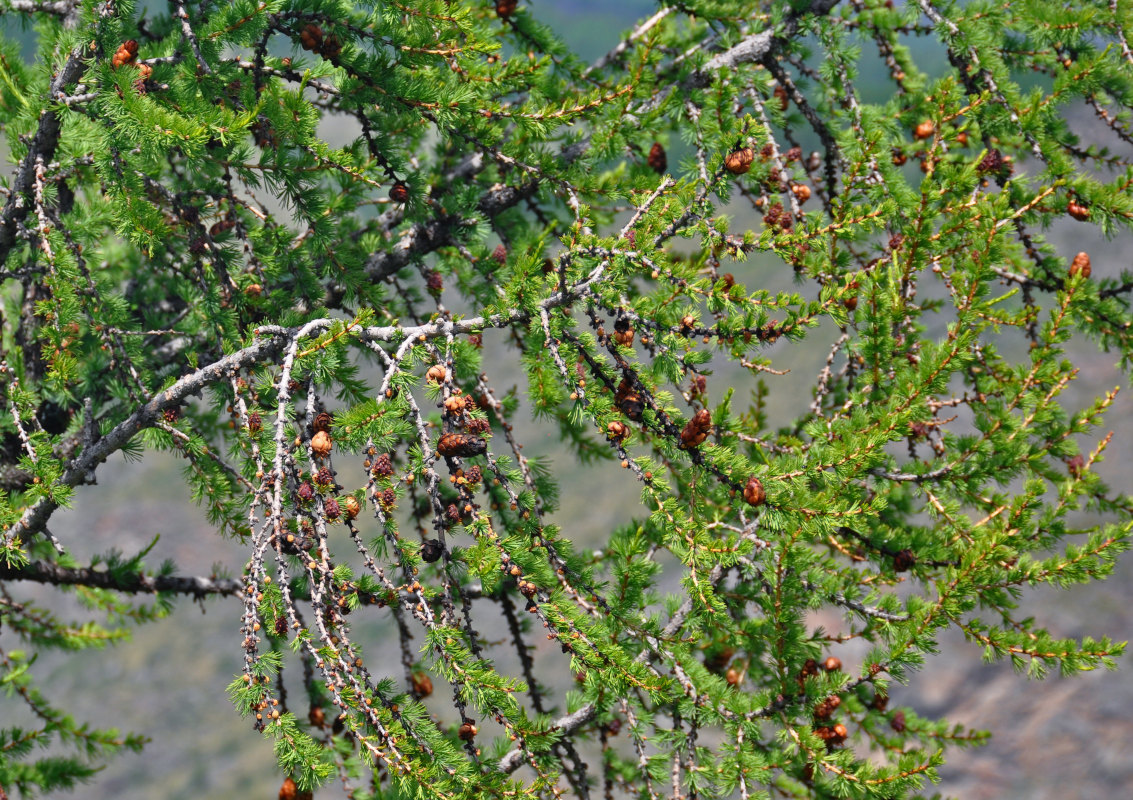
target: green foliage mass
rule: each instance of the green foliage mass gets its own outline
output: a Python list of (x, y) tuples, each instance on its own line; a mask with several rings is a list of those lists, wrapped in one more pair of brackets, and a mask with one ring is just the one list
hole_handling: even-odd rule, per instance
[[(87, 781), (111, 755), (144, 742), (71, 719), (34, 685), (34, 651), (102, 647), (165, 615), (176, 596), (234, 596), (211, 613), (240, 615), (243, 669), (227, 689), (299, 789), (338, 782), (355, 798), (692, 797), (906, 798), (926, 790), (948, 751), (984, 737), (888, 704), (891, 681), (912, 681), (947, 629), (1032, 677), (1113, 667), (1122, 643), (1055, 639), (1027, 614), (1024, 589), (1104, 579), (1128, 542), (1133, 506), (1095, 473), (1110, 438), (1097, 434), (1115, 391), (1080, 409), (1064, 399), (1079, 374), (1066, 348), (1085, 337), (1130, 369), (1133, 277), (1047, 242), (1056, 222), (1109, 238), (1128, 237), (1133, 213), (1133, 58), (1129, 2), (954, 2), (698, 0), (651, 10), (596, 62), (581, 61), (539, 17), (539, 5), (463, 0), (208, 0), (147, 11), (126, 0), (0, 0), (4, 16), (35, 27), (35, 60), (0, 40), (0, 117), (11, 163), (0, 212), (0, 387), (0, 686), (35, 719), (32, 727), (0, 726), (0, 790), (30, 796)], [(186, 576), (119, 554), (81, 565), (48, 524), (109, 456), (173, 450), (211, 523), (248, 553), (235, 578)], [(637, 509), (633, 521), (585, 539), (569, 521), (569, 491), (546, 461), (525, 456), (515, 420), (530, 415), (585, 466), (608, 461), (625, 468), (607, 488)], [(19, 598), (28, 580), (74, 592), (103, 622), (72, 623)], [(781, 389), (784, 371), (811, 369), (818, 371), (805, 397)], [(357, 619), (388, 620), (392, 641), (368, 641)], [(498, 384), (518, 364), (527, 380), (516, 392)], [(814, 627), (817, 613), (843, 621), (838, 632)], [(885, 85), (860, 84), (878, 63)]]

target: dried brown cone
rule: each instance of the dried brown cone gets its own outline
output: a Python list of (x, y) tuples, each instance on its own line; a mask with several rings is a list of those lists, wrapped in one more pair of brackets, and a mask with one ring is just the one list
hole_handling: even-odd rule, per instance
[(325, 714), (322, 708), (317, 705), (312, 705), (309, 710), (308, 719), (311, 725), (320, 729), (325, 726)]
[(1084, 205), (1079, 203), (1075, 200), (1071, 200), (1067, 206), (1067, 213), (1075, 219), (1081, 221), (1087, 221), (1090, 215), (1089, 208)]
[(430, 367), (426, 373), (425, 377), (427, 382), (441, 383), (447, 378), (447, 370), (443, 365), (437, 364)]
[(477, 727), (471, 722), (464, 722), (458, 730), (458, 736), (462, 741), (469, 742), (473, 740), (478, 732)]
[(324, 40), (324, 36), (322, 28), (318, 25), (314, 23), (308, 23), (300, 30), (300, 42), (303, 49), (312, 52), (317, 52), (321, 47)]
[(347, 520), (354, 520), (359, 514), (361, 509), (361, 505), (357, 498), (352, 495), (347, 495), (342, 500), (341, 504), (344, 515)]
[(712, 429), (711, 417), (709, 412), (705, 409), (700, 409), (686, 425), (681, 433), (681, 447), (686, 449), (698, 446), (704, 442)]
[(636, 392), (630, 390), (622, 399), (618, 401), (618, 407), (626, 417), (633, 421), (638, 422), (642, 421), (645, 405), (640, 395)]
[(728, 172), (734, 175), (741, 175), (748, 172), (754, 160), (754, 153), (751, 148), (745, 147), (733, 151), (726, 156), (724, 161), (724, 165)]
[(278, 796), (279, 800), (297, 800), (299, 793), (297, 785), (291, 777), (287, 777), (284, 781), (279, 791)]
[(1089, 278), (1092, 273), (1090, 256), (1084, 251), (1080, 251), (1074, 258), (1069, 271), (1070, 276), (1080, 276), (1084, 278)]
[(897, 572), (905, 572), (912, 568), (915, 564), (917, 559), (915, 553), (910, 549), (906, 548), (898, 552), (894, 557), (894, 570)]
[(1002, 154), (999, 150), (994, 148), (989, 150), (981, 160), (977, 166), (977, 171), (981, 173), (996, 173), (1002, 168), (1004, 161)]
[(316, 415), (312, 423), (312, 429), (316, 432), (329, 432), (333, 423), (333, 418), (330, 413), (323, 411)]
[(327, 59), (333, 59), (339, 56), (342, 51), (342, 43), (340, 38), (336, 34), (331, 34), (325, 38), (319, 50), (320, 54)]
[(648, 154), (647, 161), (648, 166), (658, 174), (663, 174), (667, 168), (667, 156), (664, 148), (659, 142), (654, 142)]
[(430, 677), (426, 674), (422, 672), (414, 672), (411, 676), (411, 681), (413, 693), (418, 699), (422, 699), (431, 695), (433, 691), (433, 685)]
[(428, 563), (433, 563), (439, 560), (443, 554), (444, 547), (438, 539), (429, 539), (422, 542), (421, 551), (422, 560)]
[(446, 433), (441, 436), (437, 445), (437, 450), (440, 455), (448, 457), (471, 457), (485, 453), (487, 448), (487, 442), (480, 437), (468, 434)]
[(813, 713), (816, 720), (828, 720), (833, 714), (841, 705), (841, 698), (836, 695), (831, 695), (816, 705)]
[(833, 672), (840, 671), (842, 667), (842, 663), (841, 660), (833, 656), (829, 656), (823, 663), (823, 668), (828, 672)]
[(810, 187), (805, 184), (793, 184), (790, 189), (800, 204), (807, 202), (810, 198), (812, 194)]
[(789, 104), (789, 96), (785, 87), (781, 85), (777, 85), (774, 90), (773, 95), (779, 102), (780, 111), (786, 111)]
[(390, 190), (389, 196), (391, 200), (397, 203), (405, 203), (409, 198), (409, 188), (404, 182), (398, 181), (393, 184)]
[(499, 17), (505, 19), (511, 16), (516, 10), (518, 4), (517, 0), (497, 0), (496, 5), (496, 12)]
[(766, 493), (760, 480), (753, 475), (748, 481), (743, 490), (743, 498), (749, 505), (756, 506), (762, 505), (766, 499)]
[(935, 132), (935, 124), (930, 120), (925, 120), (918, 124), (914, 129), (914, 137), (919, 140), (923, 140), (931, 138)]

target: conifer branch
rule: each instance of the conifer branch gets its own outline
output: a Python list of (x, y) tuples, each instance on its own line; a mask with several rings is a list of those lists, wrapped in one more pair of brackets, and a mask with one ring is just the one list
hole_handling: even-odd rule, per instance
[(214, 594), (224, 596), (234, 595), (242, 591), (242, 582), (234, 579), (222, 579), (199, 576), (148, 575), (140, 571), (120, 573), (110, 570), (97, 570), (90, 568), (68, 568), (48, 562), (33, 561), (18, 567), (0, 565), (0, 581), (25, 581), (64, 586), (78, 585), (129, 593), (151, 593), (164, 592), (193, 595), (198, 598)]

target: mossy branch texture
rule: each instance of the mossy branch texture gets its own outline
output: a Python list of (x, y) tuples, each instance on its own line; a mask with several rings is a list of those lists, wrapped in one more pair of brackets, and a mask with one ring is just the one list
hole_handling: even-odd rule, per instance
[[(984, 738), (888, 704), (891, 681), (911, 682), (947, 630), (1034, 677), (1114, 667), (1122, 642), (1057, 638), (1032, 619), (1023, 588), (1103, 580), (1129, 542), (1133, 502), (1098, 476), (1116, 387), (1081, 408), (1070, 400), (1081, 342), (1114, 355), (1116, 383), (1133, 365), (1133, 274), (1048, 234), (1075, 225), (1086, 242), (1129, 238), (1133, 219), (1133, 63), (1129, 3), (804, 1), (787, 4), (716, 0), (647, 7), (607, 53), (587, 62), (540, 19), (539, 5), (506, 0), (236, 0), (140, 5), (124, 0), (0, 0), (8, 31), (33, 31), (35, 57), (0, 37), (0, 114), (9, 160), (0, 215), (0, 483), (0, 681), (38, 727), (0, 726), (0, 798), (69, 788), (142, 739), (76, 722), (36, 684), (35, 651), (111, 645), (186, 595), (239, 622), (242, 669), (226, 692), (275, 750), (284, 798), (341, 788), (351, 798), (906, 798), (925, 790), (950, 750)], [(205, 578), (116, 553), (83, 565), (49, 523), (116, 455), (171, 450), (216, 533), (239, 541), (247, 558)], [(620, 476), (603, 487), (630, 514), (595, 532), (577, 524), (571, 474), (603, 467)], [(30, 583), (74, 591), (110, 621), (76, 624), (20, 597)], [(527, 430), (548, 431), (562, 449), (554, 462), (523, 452)], [(816, 611), (844, 622), (834, 633), (813, 626)], [(364, 618), (388, 626), (388, 640), (368, 638)], [(72, 755), (37, 757), (35, 747), (54, 742)]]

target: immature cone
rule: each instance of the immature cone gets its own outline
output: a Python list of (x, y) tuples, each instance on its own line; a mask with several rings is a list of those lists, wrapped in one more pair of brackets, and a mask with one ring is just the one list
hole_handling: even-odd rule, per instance
[(754, 153), (752, 149), (745, 147), (731, 152), (725, 157), (724, 164), (727, 171), (734, 175), (741, 175), (748, 172), (754, 160)]
[(288, 777), (283, 783), (279, 791), (278, 796), (279, 800), (297, 800), (299, 793), (298, 788), (292, 778)]
[(927, 120), (918, 124), (914, 130), (914, 138), (921, 140), (931, 138), (935, 131), (935, 127), (932, 121)]
[(1074, 258), (1069, 271), (1071, 276), (1081, 276), (1085, 278), (1089, 278), (1091, 274), (1091, 262), (1089, 254), (1081, 250)]
[(391, 187), (389, 195), (391, 200), (398, 203), (405, 203), (409, 198), (409, 191), (408, 187), (405, 183), (398, 181)]
[(311, 449), (314, 455), (318, 458), (325, 458), (330, 455), (333, 447), (332, 439), (326, 430), (320, 430), (315, 433), (311, 440)]
[(647, 159), (647, 165), (659, 174), (663, 174), (667, 168), (667, 156), (664, 148), (660, 143), (654, 142), (650, 150)]
[(792, 184), (791, 189), (800, 204), (805, 202), (810, 199), (812, 193), (810, 187), (805, 184)]
[(729, 668), (726, 673), (725, 678), (727, 683), (731, 686), (738, 686), (742, 681), (742, 677), (739, 671), (734, 668)]
[(479, 731), (476, 726), (470, 722), (465, 722), (460, 727), (458, 731), (458, 736), (462, 741), (471, 742)]
[(343, 500), (341, 504), (346, 519), (353, 520), (359, 515), (361, 508), (359, 501), (353, 495), (347, 495)]
[(607, 425), (607, 437), (613, 441), (621, 441), (628, 435), (629, 431), (628, 427), (624, 423), (615, 420)]
[(133, 62), (138, 52), (138, 41), (131, 39), (122, 43), (112, 58), (112, 66), (116, 68)]
[(831, 656), (823, 662), (824, 669), (828, 672), (833, 672), (841, 670), (842, 666), (842, 662), (837, 657)]
[(1071, 200), (1067, 206), (1067, 213), (1075, 219), (1080, 221), (1084, 221), (1088, 220), (1090, 215), (1088, 207), (1077, 202), (1078, 201)]
[(752, 476), (748, 481), (743, 490), (743, 498), (749, 505), (758, 506), (764, 503), (766, 499), (766, 494), (763, 486), (757, 477)]
[(517, 0), (497, 0), (496, 5), (496, 12), (498, 16), (505, 19), (511, 16), (516, 11), (517, 5)]

